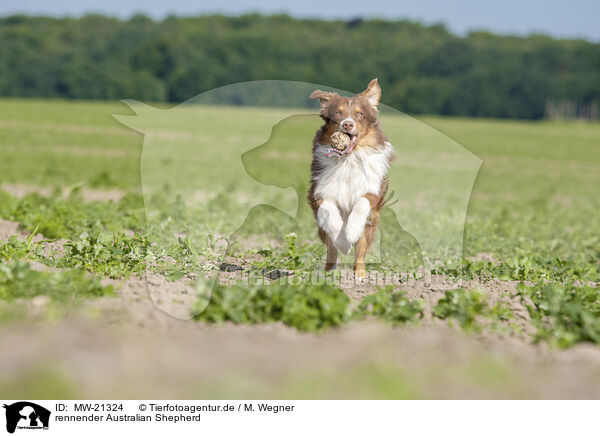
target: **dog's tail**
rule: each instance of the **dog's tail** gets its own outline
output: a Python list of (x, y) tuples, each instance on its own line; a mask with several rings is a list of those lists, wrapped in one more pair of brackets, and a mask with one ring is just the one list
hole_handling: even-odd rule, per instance
[(383, 181), (377, 206), (377, 209), (380, 210), (384, 207), (388, 207), (394, 204), (400, 200), (395, 198), (395, 192), (393, 191), (389, 192), (389, 177), (386, 176)]

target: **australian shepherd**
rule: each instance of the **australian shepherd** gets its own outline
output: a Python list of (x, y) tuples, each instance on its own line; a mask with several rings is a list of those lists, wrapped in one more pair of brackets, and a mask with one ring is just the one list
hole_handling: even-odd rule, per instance
[[(381, 95), (381, 89), (375, 78), (369, 84), (366, 90), (352, 98), (346, 97), (333, 93), (316, 90), (310, 95), (311, 99), (318, 99), (321, 106), (320, 115), (325, 123), (317, 132), (313, 142), (313, 157), (311, 167), (311, 185), (307, 197), (316, 219), (319, 237), (327, 245), (327, 256), (325, 270), (330, 270), (336, 267), (338, 258), (338, 250), (347, 255), (355, 243), (355, 261), (354, 266), (355, 278), (366, 278), (365, 258), (378, 224), (380, 211), (384, 204), (384, 199), (388, 185), (387, 174), (393, 154), (393, 148), (380, 128), (378, 118), (378, 105)], [(343, 154), (332, 154), (330, 149), (331, 135), (339, 131), (349, 136), (349, 145)]]

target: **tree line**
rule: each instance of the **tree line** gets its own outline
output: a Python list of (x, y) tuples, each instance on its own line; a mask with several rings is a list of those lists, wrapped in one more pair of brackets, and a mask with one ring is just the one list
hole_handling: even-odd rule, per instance
[(452, 34), (442, 25), (426, 25), (409, 21), (391, 21), (379, 19), (340, 21), (297, 19), (282, 15), (264, 16), (252, 14), (238, 17), (221, 16), (171, 17), (158, 21), (139, 15), (126, 20), (98, 15), (69, 18), (34, 17), (19, 15), (0, 18), (0, 96), (82, 99), (114, 99), (129, 98), (147, 101), (181, 102), (202, 92), (228, 84), (252, 80), (279, 79), (312, 82), (356, 92), (362, 90), (371, 78), (377, 76), (384, 91), (382, 102), (408, 113), (535, 119), (544, 117), (549, 102), (567, 102), (578, 107), (590, 107), (600, 102), (600, 44), (582, 40), (555, 39), (545, 35), (509, 36), (477, 31), (462, 37)]

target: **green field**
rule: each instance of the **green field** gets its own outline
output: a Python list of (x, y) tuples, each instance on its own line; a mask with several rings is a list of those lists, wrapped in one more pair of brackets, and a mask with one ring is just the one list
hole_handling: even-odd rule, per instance
[[(306, 277), (322, 268), (324, 249), (316, 238), (313, 218), (305, 203), (311, 140), (321, 121), (307, 110), (234, 107), (137, 108), (139, 117), (118, 119), (146, 132), (145, 136), (119, 123), (112, 115), (133, 116), (132, 110), (123, 103), (34, 100), (0, 100), (0, 315), (6, 344), (15, 325), (118, 324), (147, 316), (153, 305), (135, 306), (144, 298), (179, 319), (187, 311), (201, 335), (223, 323), (246, 324), (268, 324), (320, 334), (373, 323), (383, 329), (458, 326), (467, 334), (516, 338), (526, 345), (541, 343), (553, 348), (567, 348), (579, 343), (600, 344), (600, 301), (597, 290), (600, 274), (600, 124), (577, 122), (529, 122), (430, 117), (418, 119), (382, 114), (382, 125), (398, 153), (390, 172), (395, 182), (394, 201), (382, 223), (381, 239), (370, 255), (370, 273), (403, 273), (402, 278), (386, 287), (377, 283), (339, 285), (346, 268), (327, 276), (327, 284), (315, 284)], [(414, 381), (387, 361), (379, 366), (370, 361), (344, 371), (361, 382), (354, 386), (339, 387), (344, 376), (330, 376), (321, 369), (269, 385), (202, 383), (184, 395), (226, 396), (238, 393), (279, 397), (435, 397), (440, 391), (428, 388), (431, 377), (422, 370)], [(467, 384), (486, 384), (486, 392), (497, 392), (505, 377), (509, 386), (518, 386), (519, 375), (478, 358), (473, 364), (482, 381), (463, 377)], [(35, 393), (75, 396), (110, 394), (135, 396), (135, 391), (101, 391), (67, 379)], [(15, 382), (0, 381), (15, 397), (31, 392), (31, 377), (47, 377), (34, 365)], [(483, 161), (471, 192), (464, 190), (477, 156)], [(427, 287), (429, 273), (445, 284), (442, 291)], [(236, 273), (218, 272), (223, 262), (241, 267)], [(508, 390), (507, 396), (526, 397), (536, 391)], [(457, 143), (473, 154), (465, 155), (447, 151)], [(468, 204), (463, 236), (459, 206)], [(309, 390), (325, 379), (332, 381), (329, 388)], [(444, 249), (446, 243), (463, 252)], [(151, 287), (137, 286), (148, 279)], [(178, 393), (174, 387), (160, 392)], [(248, 277), (259, 281), (248, 286)], [(220, 284), (211, 288), (216, 275)]]

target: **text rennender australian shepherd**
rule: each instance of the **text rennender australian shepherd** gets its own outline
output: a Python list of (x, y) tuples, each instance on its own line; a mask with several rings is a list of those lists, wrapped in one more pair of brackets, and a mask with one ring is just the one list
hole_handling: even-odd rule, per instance
[[(393, 155), (393, 148), (379, 127), (377, 107), (382, 94), (377, 79), (373, 79), (365, 90), (355, 97), (351, 98), (319, 90), (314, 91), (310, 97), (319, 100), (321, 107), (320, 116), (326, 123), (318, 130), (313, 142), (313, 158), (311, 166), (311, 185), (307, 198), (316, 218), (319, 236), (327, 247), (327, 257), (325, 270), (331, 270), (337, 266), (338, 250), (347, 255), (355, 243), (355, 261), (354, 265), (355, 277), (366, 278), (365, 263), (366, 253), (372, 242), (388, 185), (387, 174)], [(339, 157), (327, 157), (331, 136), (336, 130), (349, 135), (351, 139), (352, 151)]]

